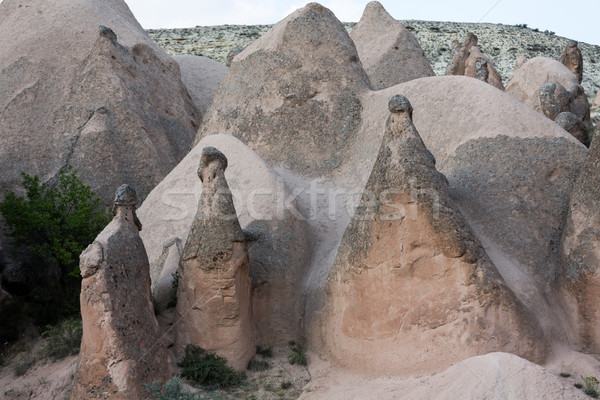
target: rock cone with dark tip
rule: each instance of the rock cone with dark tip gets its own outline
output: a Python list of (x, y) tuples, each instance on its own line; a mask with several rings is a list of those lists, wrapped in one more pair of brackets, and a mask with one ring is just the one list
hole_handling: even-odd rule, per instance
[(390, 112), (381, 148), (359, 205), (343, 237), (326, 285), (324, 307), (319, 314), (320, 346), (341, 366), (377, 373), (417, 372), (445, 366), (474, 355), (497, 351), (508, 351), (533, 360), (543, 360), (547, 346), (532, 316), (509, 290), (450, 198), (447, 180), (435, 169), (435, 159), (426, 148), (411, 120), (412, 108), (407, 98), (397, 95), (388, 104)]
[(137, 196), (134, 190), (126, 184), (118, 189), (114, 203), (114, 218), (80, 256), (80, 270), (83, 277), (80, 302), (83, 325), (83, 335), (80, 353), (79, 369), (76, 374), (71, 399), (107, 399), (124, 400), (144, 397), (144, 384), (150, 384), (156, 381), (164, 383), (173, 375), (171, 360), (162, 339), (154, 313), (150, 288), (149, 262), (139, 232), (141, 228), (135, 212)]
[(578, 47), (578, 41), (570, 41), (564, 49), (559, 59), (559, 61), (565, 65), (577, 78), (579, 83), (581, 84), (583, 79), (583, 57), (581, 51)]
[(390, 87), (400, 83), (423, 77), (434, 76), (435, 74), (419, 43), (412, 33), (406, 29), (399, 22), (389, 15), (382, 5), (376, 1), (368, 3), (360, 20), (351, 32), (350, 36), (355, 44), (361, 61), (374, 89), (378, 90)]
[(181, 353), (187, 344), (193, 344), (226, 358), (229, 364), (237, 370), (244, 370), (255, 352), (255, 339), (252, 312), (250, 275), (245, 237), (238, 221), (232, 197), (224, 173), (227, 166), (227, 157), (214, 147), (205, 147), (202, 152), (198, 174), (203, 184), (203, 189), (198, 206), (198, 210), (184, 247), (179, 269), (179, 279), (177, 295), (177, 310), (180, 320), (176, 326), (177, 338), (177, 351)]

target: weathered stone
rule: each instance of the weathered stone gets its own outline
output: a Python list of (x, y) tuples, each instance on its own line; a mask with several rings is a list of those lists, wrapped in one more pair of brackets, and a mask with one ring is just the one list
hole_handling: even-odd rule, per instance
[(589, 139), (588, 129), (581, 119), (576, 115), (570, 112), (562, 112), (553, 120), (564, 129), (573, 135), (577, 139), (584, 144), (588, 145)]
[(252, 311), (250, 272), (245, 238), (238, 220), (232, 197), (224, 173), (227, 166), (227, 157), (214, 147), (205, 147), (202, 152), (198, 174), (203, 184), (203, 189), (198, 206), (198, 210), (185, 244), (179, 268), (179, 281), (177, 293), (177, 309), (180, 319), (176, 326), (177, 351), (183, 352), (185, 345), (193, 344), (226, 358), (229, 364), (237, 370), (244, 370), (255, 353), (255, 340)]
[(564, 295), (566, 314), (568, 325), (572, 330), (575, 342), (580, 349), (596, 353), (600, 352), (600, 310), (597, 305), (600, 297), (600, 209), (598, 201), (600, 197), (600, 128), (597, 127), (588, 153), (572, 192), (560, 248), (561, 254), (562, 267), (558, 282), (561, 290)]
[(228, 52), (226, 59), (225, 66), (230, 67), (232, 62), (235, 57), (245, 49), (245, 47), (241, 46), (236, 46)]
[(448, 68), (447, 75), (464, 75), (478, 79), (490, 84), (499, 89), (504, 91), (504, 87), (502, 83), (502, 78), (496, 70), (491, 62), (480, 50), (478, 46), (478, 37), (471, 32), (469, 32), (465, 41), (461, 44), (456, 43), (453, 52), (454, 56), (452, 61)]
[(547, 346), (534, 318), (508, 288), (451, 199), (447, 179), (435, 169), (435, 159), (426, 148), (411, 120), (412, 107), (405, 97), (397, 95), (388, 104), (390, 110), (380, 151), (358, 207), (343, 237), (325, 289), (324, 309), (318, 314), (323, 350), (344, 367), (375, 373), (421, 372), (450, 365), (465, 358), (494, 351), (508, 351), (533, 360), (543, 361)]
[(554, 120), (558, 114), (569, 111), (572, 100), (572, 95), (559, 83), (546, 83), (540, 87), (539, 92), (541, 109), (543, 114), (550, 119)]
[(572, 99), (567, 110), (577, 115), (586, 123), (590, 120), (589, 104), (586, 96), (575, 75), (566, 67), (561, 63), (555, 60), (544, 57), (536, 57), (527, 61), (522, 67), (515, 71), (506, 89), (506, 93), (511, 95), (523, 102), (538, 112), (543, 113), (540, 98), (539, 91), (542, 86), (549, 83), (554, 83), (562, 85), (571, 95)]
[(311, 3), (286, 17), (235, 57), (229, 72), (219, 88), (199, 133), (199, 138), (216, 133), (224, 133), (233, 135), (249, 146), (273, 167), (281, 167), (306, 176), (317, 176), (324, 172), (334, 170), (346, 161), (348, 148), (355, 141), (361, 124), (361, 94), (369, 89), (369, 80), (361, 65), (355, 46), (342, 25), (330, 10), (316, 3)]
[(435, 75), (419, 43), (412, 33), (406, 29), (399, 22), (389, 15), (382, 5), (376, 1), (368, 3), (360, 20), (351, 32), (350, 36), (354, 42), (361, 61), (374, 89), (378, 90), (414, 79)]
[(515, 64), (513, 72), (520, 68), (526, 61), (527, 63), (527, 58), (525, 54), (520, 53), (516, 55), (516, 57)]
[(592, 108), (596, 109), (600, 109), (600, 89), (597, 93), (597, 94), (593, 103)]
[(583, 74), (583, 57), (581, 51), (578, 47), (578, 41), (570, 41), (564, 49), (559, 59), (559, 61), (567, 67), (577, 78), (579, 83), (582, 84)]
[(137, 196), (134, 190), (126, 184), (118, 188), (114, 203), (114, 218), (80, 256), (80, 268), (83, 279), (80, 299), (83, 329), (79, 368), (76, 374), (71, 399), (124, 399), (143, 398), (145, 385), (157, 381), (164, 383), (173, 375), (172, 362), (163, 342), (154, 313), (150, 288), (149, 263), (139, 232), (141, 228), (135, 212)]

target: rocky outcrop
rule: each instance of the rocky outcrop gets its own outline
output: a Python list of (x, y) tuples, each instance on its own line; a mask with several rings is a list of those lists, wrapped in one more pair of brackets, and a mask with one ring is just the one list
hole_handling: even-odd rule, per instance
[(173, 57), (179, 66), (181, 73), (181, 79), (191, 97), (193, 103), (199, 115), (204, 115), (210, 105), (219, 85), (229, 69), (220, 63), (204, 57), (189, 55), (177, 55)]
[(589, 139), (588, 129), (581, 119), (576, 115), (570, 112), (562, 112), (557, 115), (554, 121), (560, 126), (575, 137), (577, 139), (584, 144), (588, 145)]
[(150, 289), (149, 262), (139, 232), (141, 225), (135, 213), (137, 198), (135, 191), (127, 185), (122, 185), (117, 191), (114, 203), (114, 218), (80, 256), (80, 269), (83, 280), (80, 300), (83, 325), (83, 333), (79, 366), (71, 395), (72, 399), (124, 399), (143, 398), (143, 384), (150, 384), (155, 381), (164, 382), (173, 375), (173, 369), (154, 314)]
[(151, 192), (137, 212), (145, 227), (141, 234), (150, 259), (153, 292), (161, 311), (173, 306), (176, 300), (173, 294), (173, 275), (178, 269), (181, 254), (194, 220), (203, 187), (196, 175), (203, 147), (214, 147), (222, 149), (230, 164), (224, 174), (233, 193), (241, 227), (255, 236), (248, 246), (253, 293), (252, 298), (257, 343), (264, 346), (283, 344), (301, 339), (303, 302), (301, 282), (310, 262), (311, 253), (306, 219), (300, 211), (295, 196), (282, 179), (255, 152), (231, 135), (219, 134), (205, 137), (160, 184)]
[(396, 95), (388, 102), (390, 111), (381, 148), (359, 205), (343, 237), (325, 289), (325, 306), (320, 314), (321, 338), (324, 351), (345, 367), (376, 373), (421, 372), (443, 367), (473, 355), (497, 351), (509, 351), (539, 362), (544, 358), (546, 347), (541, 331), (531, 315), (508, 288), (451, 199), (447, 180), (435, 169), (435, 159), (426, 148), (412, 122), (412, 107), (404, 96)]
[(496, 70), (490, 60), (479, 49), (477, 36), (470, 31), (462, 44), (455, 43), (453, 51), (454, 56), (452, 61), (448, 68), (447, 75), (463, 75), (478, 79), (490, 84), (495, 87), (504, 91), (504, 87), (502, 83), (502, 78)]
[(376, 1), (368, 3), (360, 20), (351, 32), (350, 36), (356, 45), (359, 57), (374, 89), (378, 90), (390, 87), (396, 84), (423, 77), (435, 75), (419, 43), (412, 33), (406, 29), (399, 22), (389, 15), (382, 5)]
[(369, 80), (362, 67), (354, 44), (341, 24), (330, 10), (316, 3), (311, 3), (288, 16), (235, 57), (229, 72), (223, 81), (205, 118), (199, 138), (219, 132), (235, 136), (255, 151), (272, 166), (287, 169), (308, 176), (314, 176), (337, 168), (344, 163), (349, 146), (354, 142), (361, 123), (361, 94), (369, 89)]
[(570, 111), (570, 104), (572, 100), (572, 95), (559, 83), (546, 83), (540, 87), (539, 92), (541, 110), (544, 115), (553, 121), (559, 113)]
[(537, 57), (527, 61), (524, 65), (515, 72), (506, 88), (506, 92), (528, 105), (535, 110), (539, 112), (543, 112), (540, 96), (540, 89), (543, 85), (550, 84), (558, 84), (565, 88), (570, 94), (569, 111), (580, 117), (585, 122), (590, 120), (589, 103), (581, 85), (580, 87), (577, 77), (570, 70), (561, 63), (555, 60), (544, 57)]
[(179, 267), (179, 278), (177, 294), (177, 312), (179, 317), (176, 327), (177, 350), (183, 354), (184, 347), (188, 344), (193, 344), (224, 357), (234, 369), (244, 371), (255, 352), (255, 340), (252, 311), (250, 271), (245, 237), (238, 220), (232, 197), (224, 173), (227, 166), (227, 157), (214, 147), (205, 147), (202, 152), (198, 175), (203, 184), (203, 189), (198, 206), (198, 210), (184, 247)]
[(28, 4), (13, 0), (5, 0), (0, 5), (0, 71), (0, 137), (0, 193), (18, 188), (21, 181), (20, 172), (38, 175), (43, 183), (56, 176), (59, 170), (70, 164), (76, 169), (80, 178), (101, 196), (104, 204), (109, 205), (112, 199), (108, 194), (124, 180), (136, 187), (142, 199), (186, 154), (195, 136), (200, 120), (181, 81), (178, 65), (148, 37), (122, 0), (93, 1), (43, 0)]
[(581, 51), (578, 47), (578, 41), (570, 41), (564, 49), (559, 59), (559, 61), (567, 67), (577, 78), (579, 83), (582, 84), (583, 74), (583, 57)]
[(597, 305), (600, 294), (600, 211), (598, 204), (600, 193), (600, 128), (597, 127), (589, 151), (571, 194), (569, 208), (561, 243), (561, 272), (559, 276), (559, 284), (565, 297), (565, 306), (569, 325), (574, 330), (576, 343), (581, 349), (596, 353), (600, 352), (600, 312)]

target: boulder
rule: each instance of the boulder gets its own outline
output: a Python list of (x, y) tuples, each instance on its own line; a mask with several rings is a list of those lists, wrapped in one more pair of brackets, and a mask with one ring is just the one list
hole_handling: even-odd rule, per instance
[(252, 298), (257, 343), (264, 346), (282, 344), (301, 338), (302, 306), (302, 287), (299, 283), (310, 262), (309, 236), (305, 219), (299, 210), (294, 195), (281, 178), (253, 151), (232, 135), (207, 135), (149, 195), (137, 212), (145, 228), (141, 233), (151, 264), (152, 288), (160, 311), (176, 303), (173, 294), (173, 274), (177, 271), (182, 251), (192, 225), (203, 186), (196, 173), (203, 148), (211, 146), (222, 149), (229, 163), (225, 176), (232, 192), (241, 227), (255, 236), (255, 240), (248, 243), (248, 249), (253, 291)]
[(585, 122), (590, 120), (589, 104), (582, 87), (580, 86), (577, 78), (568, 68), (558, 61), (544, 57), (536, 57), (529, 60), (520, 68), (514, 73), (506, 88), (506, 92), (529, 106), (539, 112), (543, 112), (539, 92), (540, 88), (544, 85), (549, 83), (561, 84), (571, 95), (572, 99), (569, 106), (569, 111), (577, 115)]
[(197, 174), (203, 184), (203, 188), (196, 215), (183, 249), (178, 272), (177, 306), (178, 320), (175, 326), (176, 336), (176, 350), (183, 356), (185, 345), (193, 344), (227, 359), (228, 364), (236, 370), (244, 371), (255, 352), (255, 340), (252, 311), (250, 271), (245, 236), (239, 223), (231, 194), (224, 173), (227, 166), (227, 157), (214, 147), (204, 147)]
[(192, 101), (199, 115), (204, 115), (210, 105), (219, 85), (229, 69), (218, 62), (202, 56), (186, 55), (176, 55), (172, 56), (179, 66), (183, 83), (191, 96)]
[(389, 102), (389, 114), (380, 151), (358, 207), (343, 237), (325, 288), (324, 308), (319, 314), (323, 350), (344, 367), (374, 373), (417, 373), (439, 369), (471, 356), (500, 350), (509, 351), (538, 362), (545, 358), (546, 344), (541, 331), (532, 315), (508, 288), (451, 199), (447, 179), (435, 169), (435, 159), (425, 146), (412, 122), (412, 108), (405, 96), (395, 95)]
[(495, 68), (492, 63), (480, 50), (478, 46), (478, 37), (469, 31), (465, 40), (461, 45), (457, 43), (453, 51), (454, 58), (448, 68), (447, 75), (463, 75), (478, 79), (490, 84), (495, 87), (504, 91), (504, 87), (502, 83), (502, 78)]
[(369, 89), (369, 80), (363, 69), (354, 44), (343, 26), (330, 10), (316, 3), (310, 3), (278, 23), (234, 58), (229, 71), (216, 94), (199, 133), (199, 139), (215, 133), (225, 133), (235, 136), (255, 151), (270, 165), (313, 177), (337, 168), (346, 161), (346, 155), (351, 143), (356, 141), (361, 122), (361, 94)]
[(561, 272), (559, 276), (559, 287), (564, 295), (567, 320), (569, 325), (573, 329), (576, 343), (581, 350), (590, 351), (594, 353), (600, 352), (600, 311), (598, 307), (598, 299), (600, 295), (600, 209), (597, 202), (600, 197), (600, 129), (597, 127), (589, 151), (571, 194), (568, 213), (561, 242)]
[(570, 112), (561, 112), (554, 120), (556, 123), (571, 134), (577, 139), (584, 144), (587, 145), (589, 141), (588, 129), (581, 119), (576, 115)]
[(245, 47), (241, 46), (236, 46), (228, 52), (226, 59), (225, 65), (229, 68), (235, 57), (245, 49)]
[(70, 399), (124, 399), (142, 398), (144, 394), (144, 384), (150, 384), (156, 381), (164, 383), (173, 375), (172, 364), (155, 317), (150, 289), (149, 263), (139, 232), (142, 227), (135, 213), (137, 198), (135, 191), (127, 185), (122, 185), (117, 191), (114, 204), (114, 218), (80, 256), (80, 269), (83, 280), (80, 299), (83, 330), (79, 365)]
[(520, 68), (527, 60), (527, 58), (525, 54), (520, 53), (516, 55), (516, 57), (515, 64), (513, 72)]
[(542, 112), (545, 116), (552, 120), (554, 120), (559, 113), (570, 111), (570, 104), (572, 100), (572, 95), (559, 83), (548, 83), (541, 86), (539, 90), (540, 103)]
[(583, 76), (583, 57), (581, 51), (578, 47), (578, 41), (569, 41), (569, 43), (565, 46), (559, 59), (559, 61), (563, 64), (577, 77), (579, 84), (583, 83), (582, 82)]
[(412, 33), (391, 16), (377, 0), (368, 3), (360, 20), (351, 32), (350, 36), (354, 42), (360, 59), (374, 89), (377, 90), (393, 86), (413, 79), (435, 75), (419, 43)]
[(26, 4), (16, 0), (4, 0), (0, 5), (0, 71), (0, 137), (0, 194), (20, 187), (22, 171), (39, 176), (42, 182), (48, 181), (67, 165), (73, 165), (81, 179), (100, 195), (105, 206), (111, 203), (110, 193), (124, 180), (136, 187), (141, 199), (185, 156), (194, 139), (200, 120), (182, 83), (178, 65), (146, 35), (123, 0), (94, 1), (90, 0), (42, 0)]

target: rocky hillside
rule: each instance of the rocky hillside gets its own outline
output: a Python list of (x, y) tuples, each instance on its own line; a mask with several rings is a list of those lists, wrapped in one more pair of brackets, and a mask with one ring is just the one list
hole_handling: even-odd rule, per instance
[[(522, 26), (481, 23), (464, 23), (406, 20), (400, 22), (417, 37), (437, 75), (444, 75), (451, 58), (451, 51), (454, 41), (462, 42), (469, 31), (478, 35), (481, 51), (491, 59), (502, 76), (505, 85), (510, 78), (514, 67), (516, 53), (523, 53), (529, 58), (544, 56), (558, 59), (564, 46), (568, 43), (569, 39)], [(240, 26), (236, 25), (217, 26), (164, 30), (149, 30), (148, 34), (170, 54), (186, 54), (201, 55), (225, 63), (228, 52), (236, 46), (246, 46), (258, 38), (269, 29), (271, 25)], [(580, 43), (579, 47), (582, 52), (584, 60), (584, 73), (583, 86), (591, 102), (600, 88), (600, 46)], [(356, 23), (344, 23), (345, 28), (350, 32)]]

